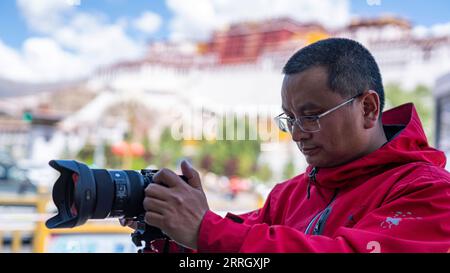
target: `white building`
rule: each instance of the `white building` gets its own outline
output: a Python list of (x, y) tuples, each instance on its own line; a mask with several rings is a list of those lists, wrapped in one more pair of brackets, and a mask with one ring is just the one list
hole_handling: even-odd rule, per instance
[[(450, 157), (450, 73), (449, 73), (437, 80), (434, 90), (434, 94), (436, 102), (436, 142), (437, 148), (445, 152), (448, 160)], [(447, 161), (447, 170), (450, 170), (450, 165)]]
[(350, 25), (334, 34), (336, 36), (345, 37), (357, 40), (367, 47), (374, 56), (380, 68), (384, 84), (390, 84), (394, 83), (399, 84), (404, 88), (411, 89), (421, 84), (429, 87), (433, 86), (436, 80), (450, 70), (450, 36), (428, 37), (420, 36), (413, 31), (413, 26), (407, 21), (399, 18), (389, 17), (383, 17), (372, 19), (361, 19), (353, 21)]

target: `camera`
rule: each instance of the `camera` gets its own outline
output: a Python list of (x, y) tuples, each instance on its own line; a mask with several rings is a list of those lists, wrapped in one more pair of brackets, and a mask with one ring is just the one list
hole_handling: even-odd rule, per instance
[[(143, 222), (145, 211), (143, 207), (144, 193), (145, 188), (151, 183), (153, 183), (153, 176), (159, 170), (154, 170), (144, 169), (139, 172), (134, 170), (121, 170), (91, 169), (86, 164), (73, 160), (50, 160), (49, 165), (61, 173), (53, 188), (52, 195), (53, 201), (59, 213), (46, 221), (46, 226), (51, 229), (58, 228), (71, 228), (82, 225), (89, 219), (103, 219), (109, 217), (121, 217), (132, 218)], [(184, 176), (180, 176), (183, 180), (187, 181)]]

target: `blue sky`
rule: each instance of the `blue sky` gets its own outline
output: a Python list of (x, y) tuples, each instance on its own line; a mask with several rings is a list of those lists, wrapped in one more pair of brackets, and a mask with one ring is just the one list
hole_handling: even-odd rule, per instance
[[(10, 78), (22, 80), (55, 80), (81, 76), (91, 73), (95, 68), (126, 59), (133, 59), (144, 54), (148, 41), (157, 40), (206, 40), (211, 32), (232, 22), (246, 20), (259, 20), (270, 17), (288, 16), (299, 21), (317, 21), (330, 28), (344, 25), (356, 16), (363, 17), (373, 17), (385, 14), (394, 14), (410, 20), (414, 26), (422, 26), (422, 32), (427, 29), (440, 33), (450, 33), (450, 1), (442, 0), (426, 1), (418, 0), (237, 0), (89, 0), (0, 0), (0, 62), (9, 64), (8, 68), (0, 65), (0, 78)], [(78, 6), (69, 4), (80, 1)]]
[[(169, 19), (171, 15), (165, 4), (165, 1), (160, 0), (154, 1), (150, 1), (134, 0), (130, 1), (124, 0), (81, 0), (77, 9), (89, 12), (100, 12), (106, 14), (109, 20), (113, 21), (121, 17), (126, 17), (133, 18), (138, 16), (144, 10), (150, 10), (161, 15), (161, 16), (167, 20)], [(34, 32), (29, 30), (25, 20), (18, 8), (15, 0), (0, 0), (0, 37), (6, 44), (17, 48), (21, 46), (23, 41), (29, 36), (34, 34)], [(153, 35), (157, 38), (163, 37), (165, 32), (167, 32), (167, 25), (163, 24), (162, 29), (157, 33)], [(28, 0), (32, 2), (36, 0)]]
[[(375, 16), (387, 13), (397, 14), (409, 19), (415, 24), (427, 26), (440, 23), (445, 23), (450, 21), (450, 1), (446, 0), (433, 0), (429, 1), (419, 0), (381, 0), (380, 5), (369, 5), (366, 0), (350, 0), (350, 7), (351, 13), (363, 16)], [(106, 14), (109, 20), (113, 21), (124, 16), (130, 18), (137, 17), (144, 10), (150, 10), (160, 15), (163, 19), (163, 23), (160, 30), (156, 33), (152, 34), (151, 38), (158, 39), (167, 36), (168, 32), (167, 26), (167, 22), (172, 17), (172, 13), (168, 8), (164, 0), (154, 0), (150, 1), (136, 0), (131, 1), (123, 0), (80, 0), (80, 5), (76, 8), (88, 12), (100, 12)], [(34, 33), (28, 29), (24, 18), (20, 13), (14, 0), (2, 0), (0, 3), (0, 38), (7, 44), (16, 48), (20, 47), (26, 38)]]
[(420, 0), (381, 0), (381, 5), (368, 5), (367, 1), (357, 0), (351, 0), (351, 9), (353, 13), (363, 16), (374, 16), (386, 13), (391, 13), (396, 14), (411, 20), (414, 24), (418, 24), (426, 26), (429, 26), (440, 23), (445, 23), (450, 21), (450, 1), (446, 0), (432, 0), (428, 1)]

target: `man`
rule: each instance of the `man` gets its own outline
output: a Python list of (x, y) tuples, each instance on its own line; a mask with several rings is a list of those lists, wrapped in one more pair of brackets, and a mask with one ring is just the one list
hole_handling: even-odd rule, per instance
[(187, 184), (171, 171), (164, 168), (153, 177), (157, 183), (148, 186), (144, 202), (146, 222), (161, 229), (180, 245), (202, 252), (447, 252), (450, 247), (450, 174), (443, 169), (446, 161), (443, 153), (429, 147), (418, 116), (412, 104), (405, 104), (381, 114), (384, 106), (384, 92), (380, 73), (376, 63), (370, 52), (357, 42), (346, 39), (333, 38), (320, 41), (303, 48), (293, 55), (284, 67), (284, 79), (281, 90), (283, 114), (276, 117), (281, 129), (289, 132), (309, 165), (306, 172), (274, 187), (262, 209), (240, 216), (229, 214), (223, 219), (210, 210), (197, 172), (186, 161), (181, 164), (182, 172), (188, 179)]

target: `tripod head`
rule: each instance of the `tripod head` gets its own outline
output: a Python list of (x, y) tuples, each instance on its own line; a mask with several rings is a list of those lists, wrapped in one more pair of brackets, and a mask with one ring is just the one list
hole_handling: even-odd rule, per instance
[(138, 253), (152, 252), (154, 251), (151, 246), (151, 242), (158, 239), (165, 239), (166, 243), (163, 252), (166, 253), (168, 252), (169, 242), (170, 238), (166, 235), (158, 228), (149, 225), (145, 223), (144, 219), (140, 219), (136, 221), (137, 225), (137, 229), (131, 234), (132, 242), (139, 248)]

